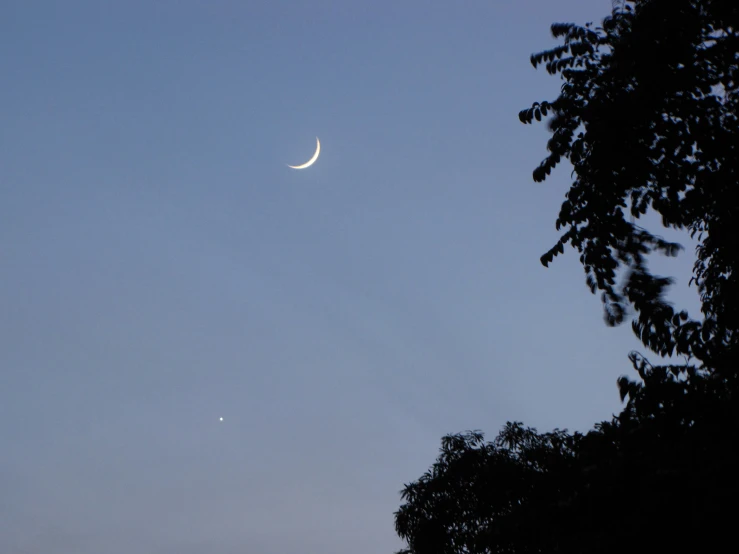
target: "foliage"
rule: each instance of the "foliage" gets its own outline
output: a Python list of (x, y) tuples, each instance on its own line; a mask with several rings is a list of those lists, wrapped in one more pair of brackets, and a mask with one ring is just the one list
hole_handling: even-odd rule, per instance
[[(662, 403), (643, 398), (644, 406), (631, 405), (620, 416), (598, 425), (585, 435), (557, 431), (541, 434), (518, 423), (508, 423), (494, 442), (486, 443), (479, 432), (446, 436), (436, 463), (419, 480), (406, 486), (402, 493), (404, 503), (396, 513), (396, 530), (409, 546), (398, 554), (448, 554), (565, 552), (569, 553), (622, 552), (627, 549), (681, 552), (707, 551), (732, 542), (739, 482), (735, 441), (739, 428), (736, 403), (716, 402), (716, 388), (706, 380), (700, 392), (686, 395), (675, 382), (666, 381), (661, 391), (668, 398)], [(699, 418), (685, 418), (694, 409)], [(681, 403), (701, 404), (697, 406), (674, 406)]]
[[(736, 269), (739, 252), (739, 187), (739, 3), (728, 0), (643, 0), (618, 4), (600, 27), (554, 24), (551, 31), (564, 44), (530, 57), (534, 68), (543, 63), (550, 74), (559, 74), (564, 82), (559, 97), (554, 102), (538, 102), (518, 115), (525, 124), (549, 115), (548, 155), (534, 172), (534, 181), (543, 181), (565, 157), (572, 163), (574, 180), (555, 224), (564, 231), (557, 243), (540, 259), (546, 267), (569, 244), (578, 250), (591, 292), (602, 291), (606, 321), (613, 326), (623, 321), (630, 305), (638, 316), (632, 322), (633, 330), (646, 347), (661, 355), (681, 354), (702, 361), (701, 367), (723, 372), (726, 379), (735, 372), (739, 337), (739, 274)], [(663, 297), (672, 280), (650, 273), (646, 259), (652, 251), (675, 257), (682, 246), (664, 240), (634, 223), (651, 208), (659, 214), (665, 227), (688, 230), (699, 242), (693, 277), (702, 301), (703, 321), (690, 319), (687, 312), (674, 310)], [(625, 275), (620, 286), (616, 282), (619, 271)]]
[(562, 476), (571, 474), (574, 460), (573, 451), (574, 438), (563, 431), (541, 434), (518, 423), (509, 423), (493, 443), (485, 443), (481, 432), (447, 436), (442, 441), (441, 455), (432, 468), (416, 482), (406, 486), (401, 496), (406, 502), (396, 514), (396, 531), (409, 543), (409, 549), (402, 552), (417, 554), (435, 553), (485, 552), (494, 544), (498, 549), (515, 548), (522, 552), (536, 552), (542, 545), (540, 538), (545, 532), (532, 534), (530, 522), (537, 521), (543, 530), (554, 533), (558, 522), (552, 516), (562, 490), (568, 488)]
[[(396, 531), (408, 546), (400, 554), (441, 554), (660, 551), (675, 552), (720, 551), (733, 542), (739, 492), (737, 437), (739, 433), (739, 388), (735, 386), (739, 332), (739, 274), (736, 269), (739, 252), (739, 190), (739, 2), (730, 0), (638, 0), (614, 2), (613, 12), (600, 27), (554, 24), (551, 32), (565, 44), (531, 57), (532, 65), (544, 64), (549, 74), (560, 74), (565, 84), (554, 102), (538, 102), (518, 115), (524, 124), (550, 117), (549, 155), (534, 172), (534, 180), (542, 182), (565, 157), (572, 163), (574, 180), (556, 222), (564, 231), (556, 245), (541, 258), (545, 266), (569, 244), (579, 251), (591, 292), (601, 291), (608, 323), (616, 326), (634, 309), (633, 329), (645, 346), (662, 355), (684, 354), (686, 365), (654, 366), (635, 351), (629, 357), (642, 382), (620, 379), (621, 399), (629, 398), (623, 412), (585, 434), (557, 430), (544, 434), (518, 423), (508, 423), (494, 441), (488, 443), (479, 431), (443, 437), (440, 456), (428, 472), (402, 490), (403, 503), (395, 515)], [(634, 223), (651, 208), (659, 214), (665, 227), (686, 230), (699, 241), (693, 275), (702, 303), (702, 319), (697, 321), (666, 303), (665, 293), (672, 280), (650, 273), (647, 261), (653, 251), (673, 256), (681, 249)]]

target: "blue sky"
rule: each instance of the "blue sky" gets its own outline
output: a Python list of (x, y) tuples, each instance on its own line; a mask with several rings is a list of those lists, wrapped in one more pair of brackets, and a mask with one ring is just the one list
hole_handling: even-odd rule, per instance
[[(564, 164), (544, 185), (532, 182), (531, 171), (545, 155), (546, 126), (521, 126), (516, 114), (534, 101), (555, 98), (561, 82), (530, 66), (529, 54), (552, 46), (550, 23), (597, 21), (610, 10), (610, 1), (263, 1), (6, 1), (0, 26), (2, 129), (0, 147), (0, 551), (8, 554), (239, 553), (262, 554), (390, 554), (401, 546), (392, 527), (402, 485), (420, 476), (435, 459), (442, 434), (477, 428), (493, 436), (508, 419), (547, 429), (584, 430), (620, 409), (615, 378), (633, 372), (625, 356), (640, 346), (628, 327), (606, 328), (598, 296), (589, 295), (577, 257), (571, 250), (545, 270), (538, 259), (556, 240), (555, 220), (571, 171)], [(681, 306), (697, 307), (695, 293), (686, 286), (693, 257), (690, 250), (676, 260), (657, 260), (656, 269), (679, 277), (673, 296)], [(314, 167), (298, 172), (285, 167), (309, 159), (319, 136), (323, 152)]]

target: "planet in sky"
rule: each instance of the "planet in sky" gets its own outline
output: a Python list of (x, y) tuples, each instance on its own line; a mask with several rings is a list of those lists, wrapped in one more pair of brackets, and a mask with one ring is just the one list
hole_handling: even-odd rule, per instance
[(223, 422), (224, 420), (223, 416), (222, 418), (221, 416), (219, 419), (220, 422)]
[(287, 166), (294, 169), (303, 169), (309, 167), (315, 163), (319, 156), (320, 152), (320, 140), (316, 136), (317, 146), (315, 152), (311, 158), (306, 162), (300, 165), (295, 166), (289, 165)]

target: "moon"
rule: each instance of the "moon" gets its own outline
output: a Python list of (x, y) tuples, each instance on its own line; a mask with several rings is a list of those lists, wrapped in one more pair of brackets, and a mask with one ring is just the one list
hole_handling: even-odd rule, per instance
[(315, 163), (319, 156), (320, 152), (320, 140), (316, 136), (317, 146), (314, 155), (308, 161), (303, 164), (295, 166), (289, 165), (287, 166), (294, 169), (303, 169), (309, 167)]

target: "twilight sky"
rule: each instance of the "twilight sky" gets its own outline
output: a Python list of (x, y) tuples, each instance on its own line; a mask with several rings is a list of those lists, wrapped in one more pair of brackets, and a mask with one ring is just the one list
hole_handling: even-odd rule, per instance
[[(611, 10), (610, 0), (434, 1), (425, 0), (199, 1), (191, 0), (4, 1), (0, 33), (0, 112), (0, 552), (7, 554), (391, 554), (401, 546), (392, 527), (402, 485), (419, 477), (435, 459), (442, 434), (482, 428), (491, 439), (508, 419), (546, 429), (584, 430), (620, 409), (615, 378), (633, 374), (626, 354), (641, 347), (627, 326), (610, 330), (603, 322), (599, 297), (589, 294), (576, 254), (570, 250), (546, 270), (538, 259), (559, 237), (553, 225), (571, 173), (565, 164), (543, 185), (532, 182), (531, 171), (545, 155), (546, 126), (523, 126), (516, 114), (534, 101), (555, 98), (561, 81), (529, 65), (530, 53), (551, 47), (550, 23), (598, 21)], [(693, 257), (690, 249), (676, 260), (659, 260), (655, 268), (679, 277), (673, 298), (694, 310), (698, 300), (686, 284)], [(289, 170), (312, 155), (317, 135), (322, 141), (322, 156), (310, 170)]]

